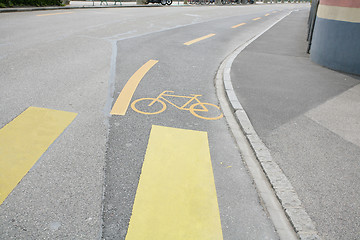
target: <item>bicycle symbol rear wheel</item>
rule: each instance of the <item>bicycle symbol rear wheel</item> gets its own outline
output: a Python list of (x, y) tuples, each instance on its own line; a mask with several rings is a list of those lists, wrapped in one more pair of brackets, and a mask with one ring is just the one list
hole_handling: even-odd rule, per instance
[[(209, 120), (215, 120), (219, 119), (223, 117), (223, 115), (221, 112), (219, 107), (213, 104), (209, 103), (204, 103), (198, 102), (200, 103), (196, 103), (190, 106), (189, 111), (195, 116), (202, 119)], [(202, 108), (195, 108), (199, 106)], [(206, 108), (205, 106), (206, 104)]]
[(166, 104), (162, 101), (158, 99), (154, 98), (141, 98), (132, 102), (131, 106), (133, 110), (139, 113), (145, 114), (149, 115), (158, 114), (166, 110)]

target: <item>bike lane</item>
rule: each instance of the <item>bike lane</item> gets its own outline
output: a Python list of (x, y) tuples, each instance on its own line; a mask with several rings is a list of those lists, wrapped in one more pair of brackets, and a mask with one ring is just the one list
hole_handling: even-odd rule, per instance
[[(243, 16), (230, 18), (223, 22), (208, 22), (129, 39), (118, 42), (116, 78), (114, 102), (122, 95), (122, 91), (139, 70), (151, 61), (153, 63), (135, 84), (137, 89), (128, 95), (130, 99), (124, 114), (116, 114), (113, 106), (108, 144), (103, 224), (103, 239), (143, 239), (150, 235), (158, 239), (213, 239), (206, 236), (211, 236), (215, 239), (263, 239), (278, 239), (277, 235), (261, 204), (256, 191), (225, 120), (220, 113), (215, 114), (215, 120), (200, 118), (181, 108), (190, 98), (166, 96), (166, 101), (161, 93), (165, 91), (171, 95), (192, 97), (196, 94), (199, 101), (219, 106), (214, 86), (214, 77), (221, 60), (242, 41), (246, 41), (256, 31), (266, 28), (273, 20), (256, 21), (252, 20), (266, 13), (255, 16)], [(148, 105), (137, 105), (142, 99), (158, 97), (166, 105), (166, 109), (157, 114), (141, 114), (148, 111)], [(234, 30), (232, 26), (247, 21), (247, 28)], [(155, 101), (154, 107), (158, 112), (164, 107), (159, 101)], [(191, 44), (185, 44), (204, 36), (209, 36)]]

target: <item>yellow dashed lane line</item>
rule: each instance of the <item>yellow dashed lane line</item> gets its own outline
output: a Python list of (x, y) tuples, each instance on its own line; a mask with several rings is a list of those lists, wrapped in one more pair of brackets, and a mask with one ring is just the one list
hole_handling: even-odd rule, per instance
[(208, 35), (192, 40), (185, 43), (183, 44), (186, 45), (190, 45), (195, 43), (206, 39), (212, 37), (216, 35), (217, 34), (208, 34)]
[(235, 28), (245, 25), (247, 23), (241, 23), (239, 24), (231, 27), (234, 28)]

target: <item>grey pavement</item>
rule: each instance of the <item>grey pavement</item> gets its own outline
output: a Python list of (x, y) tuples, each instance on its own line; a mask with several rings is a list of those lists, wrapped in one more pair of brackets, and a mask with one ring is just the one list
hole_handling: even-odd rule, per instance
[[(135, 94), (134, 99), (155, 96), (164, 90), (171, 90), (186, 94), (201, 93), (205, 102), (218, 103), (214, 88), (214, 76), (222, 60), (240, 44), (248, 41), (255, 34), (261, 32), (294, 8), (308, 8), (308, 5), (274, 4), (257, 6), (144, 8), (123, 9), (119, 8), (75, 10), (70, 14), (40, 17), (44, 13), (32, 12), (6, 13), (0, 15), (1, 64), (0, 125), (4, 126), (30, 105), (79, 113), (74, 121), (21, 181), (0, 207), (0, 239), (98, 239), (102, 236), (107, 239), (123, 237), (126, 230), (132, 203), (151, 124), (208, 131), (224, 239), (278, 239), (277, 234), (261, 203), (254, 186), (224, 119), (206, 123), (185, 112), (169, 108), (165, 113), (152, 118), (141, 115), (129, 109), (126, 117), (109, 117), (111, 104), (123, 85), (142, 64), (150, 59), (156, 59), (160, 62), (146, 75)], [(216, 33), (214, 37), (198, 44), (185, 47), (182, 43), (210, 33)], [(243, 22), (248, 22), (243, 28), (232, 29), (231, 26)], [(257, 22), (251, 19), (277, 11)], [(163, 45), (153, 43), (162, 41)]]
[[(158, 115), (141, 115), (129, 109), (125, 117), (114, 116), (110, 117), (110, 132), (108, 146), (106, 169), (106, 183), (104, 209), (104, 224), (103, 239), (124, 239), (127, 232), (128, 225), (146, 148), (138, 146), (146, 146), (147, 136), (153, 124), (188, 129), (195, 129), (208, 132), (221, 219), (224, 239), (279, 239), (260, 202), (249, 175), (241, 159), (237, 148), (228, 130), (225, 119), (212, 122), (194, 118), (186, 112), (180, 112), (176, 109), (170, 107), (165, 112)], [(116, 70), (115, 94), (119, 93), (128, 79), (137, 67), (150, 58), (159, 60), (158, 64), (148, 73), (139, 85), (134, 95), (133, 99), (156, 96), (164, 90), (170, 90), (176, 93), (202, 93), (208, 102), (216, 103), (217, 99), (214, 90), (213, 77), (220, 63), (229, 51), (258, 31), (262, 30), (263, 26), (254, 27), (244, 31), (240, 34), (230, 28), (234, 23), (248, 21), (254, 18), (254, 15), (242, 15), (238, 17), (230, 17), (222, 21), (215, 20), (154, 33), (134, 38), (123, 39), (117, 43), (117, 62), (121, 63)], [(182, 44), (188, 40), (210, 33), (214, 33), (220, 37), (187, 48)], [(266, 26), (275, 20), (268, 18)], [(159, 41), (163, 44), (153, 44)]]
[[(80, 9), (103, 8), (120, 8), (151, 7), (169, 7), (167, 6), (163, 6), (160, 4), (155, 3), (151, 3), (146, 5), (137, 5), (135, 1), (122, 1), (119, 4), (119, 0), (107, 0), (107, 2), (99, 0), (93, 1), (89, 0), (87, 1), (70, 1), (70, 4), (63, 6), (58, 6), (36, 7), (20, 7), (4, 8), (0, 8), (0, 13), (11, 12), (35, 11), (54, 10)], [(187, 7), (192, 6), (189, 4), (184, 4), (184, 1), (173, 0), (172, 6), (176, 6)], [(265, 4), (262, 2), (255, 3), (260, 5)]]
[(360, 234), (360, 164), (360, 77), (337, 72), (312, 63), (306, 53), (307, 22), (308, 10), (293, 13), (277, 24), (242, 51), (233, 62), (231, 70), (231, 79), (236, 95), (247, 114), (255, 130), (270, 152), (273, 159), (279, 166), (293, 186), (306, 211), (314, 223), (321, 238), (326, 239), (358, 239)]

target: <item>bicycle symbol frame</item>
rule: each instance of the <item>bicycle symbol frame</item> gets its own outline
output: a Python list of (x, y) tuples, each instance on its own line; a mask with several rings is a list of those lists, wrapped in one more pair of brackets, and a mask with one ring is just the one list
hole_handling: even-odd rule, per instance
[[(141, 98), (136, 100), (132, 102), (131, 106), (133, 110), (139, 113), (149, 115), (158, 114), (166, 110), (167, 106), (166, 107), (166, 102), (170, 104), (180, 110), (185, 110), (189, 111), (195, 116), (202, 119), (209, 120), (215, 120), (219, 119), (223, 117), (219, 107), (213, 104), (201, 102), (198, 98), (203, 95), (190, 94), (190, 96), (182, 96), (171, 94), (169, 93), (174, 93), (174, 91), (163, 91), (158, 97), (154, 98)], [(150, 111), (143, 111), (139, 110), (135, 105), (141, 101), (147, 101), (151, 102), (146, 107), (150, 107), (157, 102), (162, 106), (160, 110)], [(186, 98), (189, 99), (186, 103), (181, 106), (179, 106), (172, 102), (168, 99), (166, 97)], [(208, 112), (215, 108), (217, 116), (213, 117), (201, 116), (200, 114), (203, 112)], [(220, 115), (217, 114), (220, 112)]]

